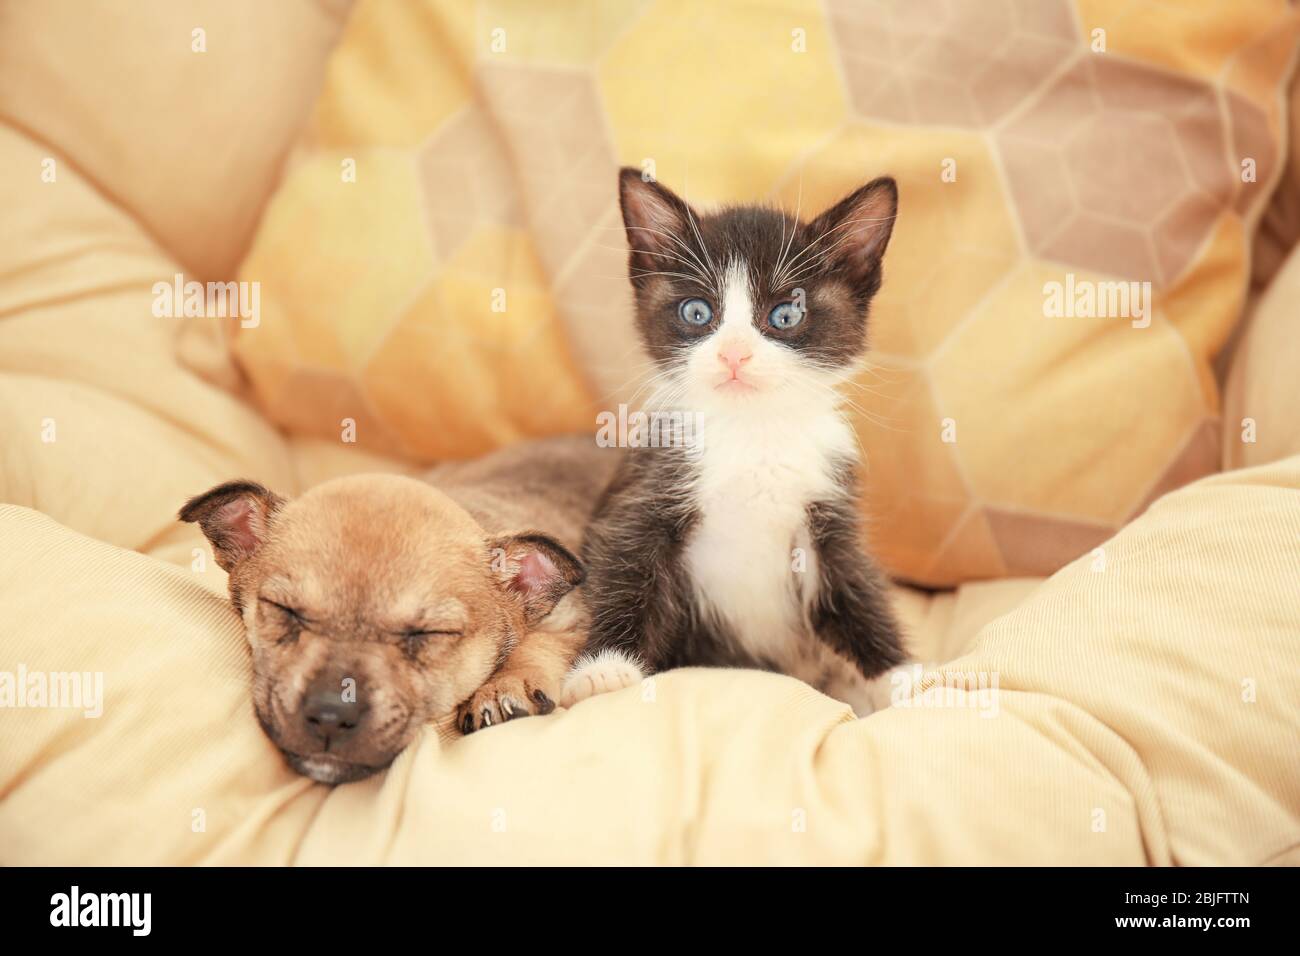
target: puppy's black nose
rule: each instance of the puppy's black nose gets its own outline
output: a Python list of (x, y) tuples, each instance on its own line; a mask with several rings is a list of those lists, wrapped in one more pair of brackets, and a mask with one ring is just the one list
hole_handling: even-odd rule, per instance
[(345, 699), (340, 680), (318, 681), (308, 689), (303, 702), (303, 717), (309, 730), (328, 745), (329, 741), (339, 741), (351, 735), (360, 724), (364, 711), (363, 706), (356, 700)]

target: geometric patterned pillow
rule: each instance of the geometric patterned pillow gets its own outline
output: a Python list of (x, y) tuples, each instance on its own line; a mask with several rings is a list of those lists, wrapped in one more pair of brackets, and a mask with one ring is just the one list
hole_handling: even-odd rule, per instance
[(522, 436), (595, 429), (595, 415), (630, 397), (645, 361), (633, 331), (615, 168), (639, 165), (698, 204), (769, 201), (809, 215), (877, 174), (899, 179), (900, 209), (872, 318), (872, 361), (847, 394), (866, 460), (864, 499), (876, 550), (895, 576), (938, 587), (980, 577), (1048, 573), (1096, 547), (1161, 493), (1218, 468), (1218, 392), (1211, 364), (1239, 317), (1247, 282), (1251, 233), (1280, 170), (1284, 89), (1297, 40), (1297, 14), (1284, 2), (1137, 5), (1120, 0), (694, 3), (551, 4), (360, 1), (332, 59), (315, 113), (241, 271), (261, 284), (261, 325), (237, 331), (233, 348), (268, 415), (293, 430), (337, 437), (348, 419), (359, 443), (421, 461), (473, 455)]

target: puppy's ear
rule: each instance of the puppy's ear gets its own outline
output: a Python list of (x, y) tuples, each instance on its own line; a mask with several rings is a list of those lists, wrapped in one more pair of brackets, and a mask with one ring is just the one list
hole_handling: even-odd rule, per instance
[(564, 595), (585, 580), (585, 571), (580, 561), (561, 544), (545, 534), (533, 532), (517, 535), (501, 537), (489, 542), (490, 567), (499, 584), (522, 605), (526, 624), (532, 626), (544, 618)]
[(633, 284), (640, 286), (649, 272), (680, 271), (673, 263), (685, 255), (681, 244), (689, 242), (693, 224), (698, 218), (688, 205), (670, 190), (654, 181), (646, 181), (638, 169), (625, 167), (619, 173), (620, 203), (630, 250), (630, 274)]
[(190, 499), (179, 512), (179, 520), (187, 522), (197, 522), (213, 547), (217, 563), (228, 572), (255, 553), (265, 540), (275, 515), (285, 505), (285, 500), (259, 484), (247, 481), (231, 481), (215, 487), (205, 493)]
[(898, 205), (898, 189), (894, 179), (882, 176), (861, 187), (821, 214), (808, 225), (810, 240), (820, 239), (816, 248), (826, 250), (825, 267), (828, 271), (839, 271), (859, 290), (870, 296), (878, 289), (880, 282), (880, 263), (891, 236)]

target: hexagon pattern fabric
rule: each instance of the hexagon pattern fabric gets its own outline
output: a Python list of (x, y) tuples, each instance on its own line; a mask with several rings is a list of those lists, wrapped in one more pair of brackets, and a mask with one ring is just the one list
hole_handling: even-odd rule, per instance
[[(1096, 547), (1162, 493), (1218, 468), (1218, 392), (1210, 363), (1237, 321), (1247, 287), (1249, 237), (1279, 171), (1285, 87), (1296, 43), (1297, 13), (1282, 0), (1129, 3), (1125, 0), (846, 0), (698, 4), (684, 0), (556, 3), (361, 0), (331, 62), (322, 96), (241, 272), (262, 286), (262, 326), (238, 332), (233, 347), (269, 415), (287, 428), (334, 437), (350, 419), (360, 443), (421, 461), (474, 455), (523, 436), (595, 429), (594, 414), (630, 397), (646, 364), (634, 334), (614, 171), (623, 163), (645, 168), (698, 204), (765, 201), (810, 214), (878, 174), (900, 180), (900, 213), (872, 320), (872, 360), (848, 394), (867, 463), (864, 502), (876, 550), (896, 576), (940, 587), (973, 578), (1048, 573)], [(1056, 317), (1047, 306), (1051, 289), (1117, 290), (1116, 282), (1150, 283), (1149, 324), (1132, 315)]]

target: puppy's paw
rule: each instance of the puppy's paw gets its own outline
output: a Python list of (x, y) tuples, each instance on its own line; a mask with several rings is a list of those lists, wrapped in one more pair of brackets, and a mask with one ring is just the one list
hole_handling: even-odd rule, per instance
[(465, 734), (522, 717), (549, 714), (557, 707), (551, 696), (524, 675), (508, 674), (495, 675), (457, 709), (456, 726)]
[(567, 708), (594, 695), (620, 690), (639, 683), (645, 676), (639, 660), (617, 649), (605, 649), (593, 655), (579, 658), (567, 676), (561, 692), (561, 705)]

